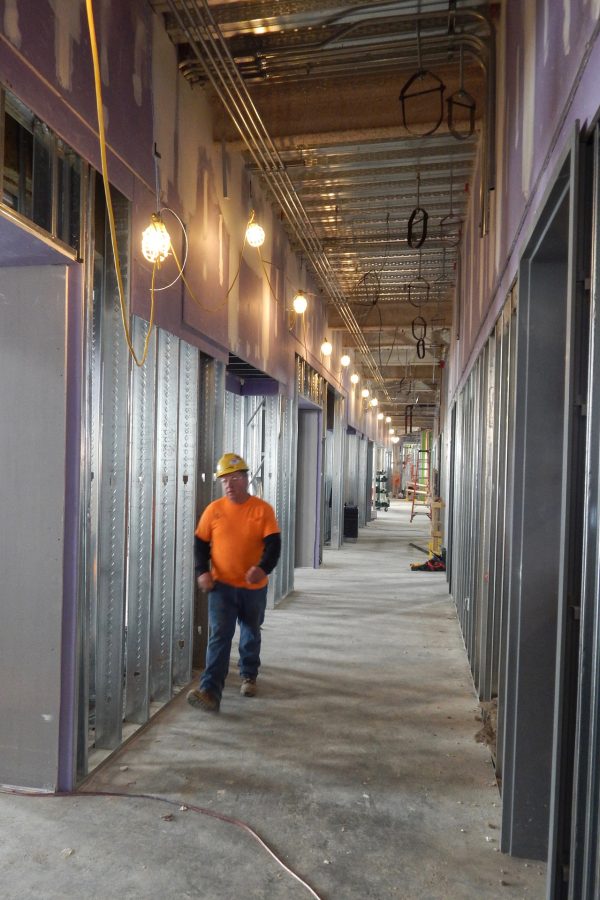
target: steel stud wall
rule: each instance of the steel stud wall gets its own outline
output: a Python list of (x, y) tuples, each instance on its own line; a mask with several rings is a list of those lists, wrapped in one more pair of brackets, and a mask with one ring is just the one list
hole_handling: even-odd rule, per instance
[[(77, 763), (79, 777), (88, 771), (90, 750), (113, 749), (122, 742), (124, 722), (139, 724), (148, 720), (152, 703), (169, 701), (175, 685), (188, 682), (191, 672), (193, 600), (193, 534), (196, 512), (196, 467), (198, 432), (199, 354), (195, 348), (161, 330), (152, 339), (144, 367), (130, 367), (120, 321), (120, 310), (110, 270), (98, 261), (94, 273), (94, 299), (88, 314), (87, 363), (89, 368), (85, 453), (82, 459), (85, 514), (82, 518), (82, 638), (80, 642), (80, 686)], [(135, 318), (131, 326), (137, 347), (142, 346), (148, 324)]]
[[(154, 485), (155, 414), (156, 336), (150, 342), (146, 366), (132, 368), (131, 402), (133, 412), (132, 416), (129, 495), (130, 499), (130, 526), (128, 580), (127, 656), (126, 669), (127, 674), (125, 715), (129, 721), (140, 723), (147, 721), (150, 708), (150, 608), (148, 602), (152, 588), (152, 540)], [(136, 317), (133, 328), (133, 336), (136, 347), (143, 345), (149, 324)]]
[(173, 630), (173, 653), (172, 676), (174, 684), (185, 684), (191, 679), (194, 581), (194, 560), (193, 555), (196, 506), (196, 484), (197, 462), (199, 355), (195, 348), (182, 341), (180, 345), (178, 445), (176, 514), (175, 533), (176, 537)]
[[(600, 199), (600, 126), (595, 127), (592, 159), (593, 183), (591, 194), (593, 198), (591, 254), (590, 301), (590, 356), (588, 372), (586, 454), (582, 580), (581, 594), (580, 661), (577, 689), (577, 712), (573, 801), (573, 817), (568, 894), (569, 900), (596, 900), (600, 893), (600, 556), (600, 530), (597, 525), (600, 506)], [(552, 898), (559, 897), (564, 885), (551, 882)]]
[(155, 476), (155, 485), (154, 560), (151, 623), (151, 695), (153, 699), (164, 701), (171, 698), (171, 659), (173, 632), (172, 608), (175, 559), (175, 523), (177, 492), (177, 448), (179, 353), (179, 341), (167, 332), (158, 331), (158, 344), (156, 432), (157, 436)]
[(450, 458), (451, 482), (449, 494), (449, 570), (450, 586), (456, 605), (475, 685), (482, 700), (490, 700), (498, 694), (502, 637), (501, 624), (506, 615), (507, 589), (505, 578), (507, 525), (510, 468), (507, 464), (511, 451), (511, 433), (509, 424), (512, 420), (514, 403), (514, 301), (511, 295), (491, 337), (485, 347), (451, 413), (451, 421), (455, 423)]
[(93, 685), (95, 706), (95, 743), (97, 747), (113, 749), (121, 742), (123, 701), (123, 654), (125, 615), (124, 601), (127, 491), (128, 483), (128, 393), (129, 355), (123, 338), (115, 270), (107, 259), (100, 262), (94, 278), (94, 290), (98, 300), (98, 309), (94, 311), (94, 333), (92, 350), (96, 365), (92, 372), (94, 402), (99, 404), (93, 414), (98, 430), (97, 444), (94, 436), (92, 471), (96, 484), (98, 506), (95, 539), (97, 550), (96, 560), (95, 617), (92, 628), (95, 632), (95, 668)]
[(343, 419), (345, 402), (343, 397), (336, 395), (334, 413), (334, 423), (332, 447), (332, 494), (331, 517), (331, 548), (340, 548), (343, 541), (343, 515), (346, 454), (346, 444), (347, 434)]

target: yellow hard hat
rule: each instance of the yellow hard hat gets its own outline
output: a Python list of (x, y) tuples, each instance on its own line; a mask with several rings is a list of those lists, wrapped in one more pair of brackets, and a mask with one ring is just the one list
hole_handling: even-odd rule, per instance
[(218, 460), (216, 471), (217, 477), (221, 477), (238, 472), (248, 471), (248, 465), (240, 456), (234, 453), (226, 453)]

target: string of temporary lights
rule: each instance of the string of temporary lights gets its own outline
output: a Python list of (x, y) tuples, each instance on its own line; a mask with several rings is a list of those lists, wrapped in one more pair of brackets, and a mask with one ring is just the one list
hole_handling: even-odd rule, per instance
[[(217, 307), (207, 308), (196, 298), (191, 287), (187, 281), (184, 274), (185, 260), (180, 264), (174, 249), (160, 210), (152, 214), (150, 223), (143, 233), (142, 238), (142, 252), (147, 261), (154, 264), (163, 262), (170, 253), (173, 257), (179, 270), (177, 278), (181, 277), (192, 299), (203, 309), (213, 312), (222, 307), (227, 300), (239, 276), (244, 247), (248, 245), (259, 252), (260, 260), (271, 292), (275, 300), (279, 302), (266, 272), (263, 258), (260, 251), (266, 237), (264, 229), (255, 219), (255, 214), (252, 210), (246, 229), (238, 268), (224, 299)], [(308, 301), (304, 290), (298, 289), (292, 300), (292, 307), (287, 311), (291, 314), (289, 330), (292, 330), (298, 316), (303, 316), (308, 307)], [(180, 219), (176, 215), (185, 236), (185, 229)], [(186, 259), (187, 257), (187, 235), (186, 237)]]
[[(179, 263), (173, 249), (168, 231), (162, 218), (161, 210), (151, 215), (151, 221), (142, 236), (142, 252), (147, 261), (155, 265), (161, 265), (171, 252), (177, 263), (179, 270), (178, 277), (182, 277), (191, 294), (192, 293), (183, 273), (183, 267)], [(254, 220), (254, 212), (252, 212), (246, 228), (244, 243), (259, 250), (265, 241), (265, 232), (261, 225)], [(308, 300), (304, 291), (300, 288), (293, 298), (290, 312), (294, 317), (303, 316), (308, 307)], [(367, 411), (378, 409), (379, 401), (376, 396), (372, 396), (369, 388), (365, 387), (360, 391)], [(321, 345), (320, 350), (323, 357), (330, 358), (333, 352), (333, 344), (326, 337)], [(340, 364), (344, 370), (351, 365), (351, 357), (347, 354), (343, 354), (340, 359)], [(376, 420), (390, 423), (392, 418), (379, 411)], [(359, 383), (360, 377), (356, 371), (350, 375), (350, 383), (355, 386)], [(389, 428), (389, 434), (393, 443), (400, 439), (395, 436), (395, 429)], [(237, 273), (228, 292), (237, 279)], [(296, 322), (294, 318), (290, 327)]]
[[(108, 173), (106, 143), (99, 60), (92, 4), (92, 0), (85, 0), (91, 48), (100, 145), (101, 166), (117, 281), (122, 324), (128, 349), (136, 365), (141, 368), (146, 362), (154, 324), (155, 292), (169, 288), (181, 278), (195, 303), (205, 309), (195, 296), (183, 272), (188, 258), (189, 244), (186, 229), (180, 217), (171, 209), (160, 206), (158, 168), (156, 172), (156, 210), (142, 236), (141, 250), (144, 257), (152, 265), (150, 321), (141, 357), (137, 356), (133, 343), (128, 322), (128, 312), (123, 283)], [(240, 274), (243, 251), (246, 244), (258, 250), (261, 261), (271, 292), (276, 300), (260, 251), (266, 236), (263, 227), (255, 221), (253, 210), (246, 227), (238, 268), (222, 304), (226, 302)], [(178, 259), (162, 215), (164, 211), (170, 211), (180, 225), (185, 243), (185, 250), (182, 263)], [(159, 288), (155, 286), (156, 272), (171, 254), (179, 272), (170, 283)], [(294, 327), (297, 316), (303, 317), (308, 307), (308, 300), (303, 290), (299, 289), (292, 299), (290, 331)], [(325, 339), (320, 347), (323, 357), (330, 357), (334, 351), (330, 340)], [(345, 353), (340, 360), (341, 367), (348, 368), (352, 359)], [(355, 386), (360, 380), (358, 373), (352, 372), (350, 382)], [(379, 401), (375, 396), (369, 402), (369, 408), (376, 408)], [(369, 397), (369, 388), (362, 390), (362, 397)], [(391, 436), (392, 443), (399, 441), (398, 436)], [(155, 167), (158, 155), (155, 147)], [(381, 420), (383, 414), (379, 413), (377, 420)], [(386, 422), (392, 421), (388, 415)]]

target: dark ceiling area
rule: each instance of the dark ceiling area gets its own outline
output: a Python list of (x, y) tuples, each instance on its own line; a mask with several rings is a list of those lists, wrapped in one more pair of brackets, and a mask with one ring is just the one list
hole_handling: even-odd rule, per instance
[(164, 16), (165, 28), (178, 49), (181, 72), (193, 83), (205, 84), (214, 105), (217, 139), (238, 142), (246, 154), (248, 167), (261, 179), (282, 215), (293, 247), (307, 259), (329, 300), (328, 327), (344, 332), (344, 345), (380, 397), (381, 409), (402, 425), (406, 406), (412, 406), (413, 426), (428, 425), (439, 398), (441, 373), (452, 322), (458, 255), (475, 157), (478, 152), (486, 186), (481, 195), (481, 233), (487, 232), (488, 194), (494, 185), (494, 35), (491, 19), (496, 13), (494, 4), (472, 0), (409, 0), (352, 3), (347, 0), (270, 0), (266, 2), (207, 2), (203, 0), (153, 0), (152, 7)]

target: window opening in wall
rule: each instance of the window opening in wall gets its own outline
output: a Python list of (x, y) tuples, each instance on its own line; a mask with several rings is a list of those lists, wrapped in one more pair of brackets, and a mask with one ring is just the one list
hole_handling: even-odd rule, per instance
[(4, 137), (3, 146), (2, 185), (0, 206), (12, 211), (40, 228), (54, 239), (79, 252), (81, 218), (81, 181), (82, 159), (23, 103), (9, 91), (3, 89), (0, 94)]

